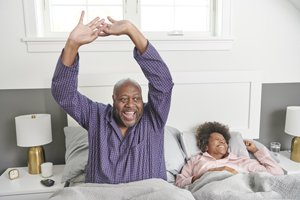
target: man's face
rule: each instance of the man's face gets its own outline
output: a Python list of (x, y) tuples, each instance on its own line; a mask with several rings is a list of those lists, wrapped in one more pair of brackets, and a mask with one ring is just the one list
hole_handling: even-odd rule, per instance
[(120, 127), (131, 127), (137, 123), (140, 119), (143, 113), (143, 103), (141, 91), (140, 87), (129, 81), (128, 81), (126, 82), (125, 82), (117, 88), (113, 97), (114, 116), (117, 122)]
[(215, 132), (211, 134), (208, 141), (207, 149), (208, 149), (207, 151), (209, 154), (217, 159), (223, 158), (227, 153), (228, 147), (228, 145), (222, 134)]

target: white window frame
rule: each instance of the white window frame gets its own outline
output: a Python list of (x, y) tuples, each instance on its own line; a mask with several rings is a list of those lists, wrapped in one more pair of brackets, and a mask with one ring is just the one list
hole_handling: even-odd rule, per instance
[[(196, 36), (176, 34), (163, 36), (159, 34), (151, 33), (145, 33), (146, 37), (155, 45), (158, 50), (163, 51), (180, 51), (215, 50), (231, 50), (233, 41), (231, 30), (231, 0), (216, 0), (216, 9), (219, 9), (218, 15), (216, 15), (218, 25), (215, 29), (215, 36)], [(25, 30), (26, 36), (22, 39), (27, 45), (27, 52), (60, 52), (66, 41), (67, 37), (43, 37), (43, 31), (38, 27), (42, 27), (43, 19), (37, 21), (38, 18), (35, 16), (36, 10), (42, 10), (37, 7), (45, 5), (38, 4), (39, 0), (23, 0), (25, 25), (26, 31)], [(117, 37), (111, 37), (101, 38), (88, 45), (83, 46), (80, 50), (83, 51), (132, 51), (133, 45), (128, 37), (122, 36)]]

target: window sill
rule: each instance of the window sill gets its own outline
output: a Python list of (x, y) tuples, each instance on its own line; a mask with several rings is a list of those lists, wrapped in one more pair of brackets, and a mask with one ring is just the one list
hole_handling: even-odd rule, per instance
[[(182, 39), (175, 36), (170, 38), (165, 39), (161, 39), (149, 38), (149, 41), (160, 51), (188, 51), (211, 50), (231, 50), (233, 45), (233, 38), (214, 37), (208, 38), (188, 38)], [(112, 37), (108, 38), (103, 38), (99, 39), (88, 45), (81, 47), (80, 52), (92, 52), (103, 51), (107, 52), (114, 51), (132, 51), (133, 45), (129, 39), (125, 37)], [(66, 39), (65, 37), (54, 38), (36, 37), (22, 38), (22, 42), (26, 43), (28, 52), (36, 53), (41, 52), (60, 52), (64, 46)]]

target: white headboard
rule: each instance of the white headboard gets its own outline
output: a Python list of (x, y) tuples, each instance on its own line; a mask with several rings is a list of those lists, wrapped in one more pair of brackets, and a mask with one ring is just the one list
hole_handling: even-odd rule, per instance
[[(237, 131), (241, 132), (244, 138), (259, 138), (260, 115), (261, 95), (261, 76), (260, 72), (254, 71), (205, 71), (201, 72), (173, 72), (172, 76), (175, 84), (173, 90), (171, 108), (167, 124), (176, 128), (181, 131), (193, 131), (200, 124), (206, 121), (217, 121), (228, 125), (231, 131)], [(143, 91), (143, 96), (145, 103), (147, 100), (147, 81), (142, 73), (126, 74), (81, 74), (79, 77), (79, 91), (95, 101), (112, 104), (112, 92), (114, 84), (121, 79), (129, 77), (136, 80), (141, 84)], [(71, 126), (77, 124), (72, 118), (68, 116), (68, 125)]]

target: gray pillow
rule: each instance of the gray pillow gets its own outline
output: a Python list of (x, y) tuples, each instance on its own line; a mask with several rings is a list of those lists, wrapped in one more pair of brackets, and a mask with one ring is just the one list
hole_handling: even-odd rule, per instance
[[(84, 182), (84, 178), (83, 174), (85, 173), (85, 167), (87, 163), (88, 155), (88, 138), (87, 131), (81, 127), (77, 126), (75, 127), (65, 127), (64, 129), (66, 145), (66, 152), (65, 156), (66, 166), (64, 170), (62, 178), (62, 182), (68, 181), (73, 183), (80, 182)], [(180, 131), (170, 126), (166, 126), (165, 129), (164, 141), (165, 149), (165, 158), (167, 173), (167, 178), (168, 182), (175, 182), (175, 175), (180, 171), (182, 167), (185, 163), (185, 155), (180, 145), (179, 139)]]
[(180, 131), (170, 126), (166, 126), (165, 128), (164, 135), (164, 142), (165, 160), (167, 172), (167, 181), (173, 183), (175, 182), (175, 177), (181, 170), (181, 169), (185, 163), (185, 155), (180, 144)]
[(244, 140), (240, 132), (230, 132), (231, 138), (229, 141), (229, 145), (230, 151), (231, 152), (236, 155), (239, 156), (244, 156), (249, 157), (249, 154), (247, 149), (245, 145), (243, 140)]
[(66, 165), (65, 166), (61, 181), (64, 182), (68, 181), (71, 182), (84, 182), (84, 179), (85, 167), (87, 163), (88, 157), (88, 138), (87, 131), (83, 128), (79, 126), (75, 126), (77, 127), (66, 127), (64, 128), (65, 140), (66, 149), (65, 158)]
[(191, 158), (193, 156), (200, 153), (201, 152), (197, 145), (196, 137), (195, 132), (186, 131), (181, 133), (180, 134), (180, 142), (182, 146), (182, 148), (185, 154), (185, 156), (187, 160)]

